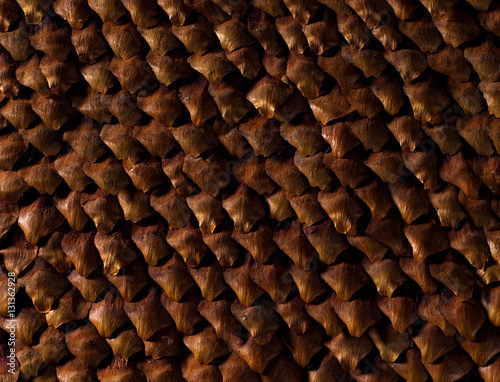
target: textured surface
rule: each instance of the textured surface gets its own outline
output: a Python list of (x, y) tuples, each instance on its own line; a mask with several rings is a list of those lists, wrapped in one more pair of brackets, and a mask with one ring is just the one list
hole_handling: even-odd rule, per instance
[[(7, 289), (7, 271), (18, 275), (16, 376), (10, 375), (4, 365), (8, 348), (0, 340), (0, 380), (75, 381), (312, 381), (500, 381), (500, 119), (500, 2), (493, 0), (175, 0), (0, 0), (0, 287)], [(0, 304), (0, 337), (8, 338), (7, 301), (2, 289)]]

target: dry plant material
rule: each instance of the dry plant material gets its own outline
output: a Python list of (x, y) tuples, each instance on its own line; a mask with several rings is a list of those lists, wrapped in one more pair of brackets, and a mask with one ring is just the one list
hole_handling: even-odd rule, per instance
[(224, 280), (234, 292), (237, 296), (239, 301), (243, 306), (250, 307), (258, 297), (259, 297), (265, 292), (254, 283), (250, 277), (250, 256), (247, 256), (245, 262), (242, 266), (229, 269), (223, 274)]
[(251, 80), (255, 79), (260, 71), (262, 65), (259, 59), (259, 51), (253, 47), (243, 47), (232, 52), (226, 52), (227, 57), (238, 69), (243, 76)]
[(278, 303), (284, 303), (292, 288), (292, 286), (288, 277), (288, 270), (282, 265), (270, 264), (266, 265), (256, 262), (251, 267), (250, 276), (253, 282), (257, 284), (260, 288), (264, 290)]
[[(9, 271), (16, 274), (17, 352), (14, 379), (77, 381), (247, 381), (251, 382), (352, 380), (367, 382), (484, 380), (490, 382), (499, 380), (500, 232), (500, 89), (499, 6), (490, 0), (269, 0), (47, 0), (0, 0), (0, 286), (7, 288)], [(8, 332), (8, 300), (1, 296), (0, 327)], [(0, 354), (10, 350), (2, 344)]]

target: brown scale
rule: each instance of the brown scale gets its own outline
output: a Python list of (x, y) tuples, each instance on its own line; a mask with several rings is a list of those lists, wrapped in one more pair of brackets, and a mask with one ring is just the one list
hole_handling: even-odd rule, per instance
[(221, 374), (223, 379), (232, 380), (243, 380), (251, 382), (256, 382), (260, 381), (259, 375), (251, 370), (245, 361), (239, 357), (236, 353), (232, 352), (228, 359), (222, 363), (219, 367)]
[(266, 224), (261, 224), (257, 229), (251, 232), (245, 233), (234, 230), (231, 237), (249, 252), (255, 261), (263, 264), (266, 263), (270, 256), (278, 249), (273, 240), (273, 233), (271, 227)]
[(303, 157), (309, 157), (315, 155), (324, 146), (324, 142), (321, 136), (321, 127), (314, 119), (309, 116), (304, 116), (304, 120), (296, 124), (292, 123), (280, 123), (280, 136), (297, 149), (296, 155), (299, 155)]
[(112, 275), (111, 273), (105, 274), (106, 278), (117, 288), (125, 301), (131, 302), (141, 290), (142, 290), (151, 283), (144, 265), (140, 260), (137, 260), (122, 268), (116, 275)]
[[(73, 288), (60, 297), (58, 301), (57, 306), (50, 310), (46, 315), (47, 324), (57, 328), (64, 324), (65, 324), (74, 320), (80, 320), (86, 318), (87, 316), (92, 304), (84, 299), (77, 289)], [(68, 279), (71, 281), (75, 281), (69, 276)]]
[(105, 274), (117, 275), (120, 270), (125, 266), (132, 263), (139, 256), (130, 238), (121, 232), (108, 233), (98, 232), (94, 238), (94, 243), (99, 253), (99, 255), (103, 261), (103, 270)]
[(172, 325), (160, 331), (156, 334), (149, 340), (144, 342), (145, 350), (145, 354), (155, 360), (165, 357), (170, 357), (180, 355), (184, 353), (184, 349), (180, 335)]
[(394, 50), (404, 41), (404, 37), (397, 27), (397, 23), (396, 19), (390, 16), (390, 11), (388, 11), (383, 17), (380, 21), (379, 24), (372, 29), (372, 33), (380, 42), (386, 50)]
[(72, 29), (71, 42), (75, 49), (79, 57), (79, 59), (82, 63), (93, 64), (103, 55), (107, 52), (108, 46), (104, 37), (101, 31), (101, 26), (97, 21), (97, 19), (93, 19), (84, 29)]
[(155, 224), (149, 225), (134, 224), (131, 231), (131, 238), (134, 242), (134, 243), (142, 253), (146, 261), (149, 265), (154, 266), (165, 256), (172, 252), (172, 248), (166, 243), (166, 225), (161, 221)]
[(126, 314), (136, 329), (138, 336), (144, 340), (148, 340), (156, 333), (172, 323), (172, 319), (165, 310), (160, 302), (160, 292), (155, 288), (150, 288), (147, 295), (142, 300), (135, 302), (124, 302), (123, 309)]
[(89, 0), (88, 3), (89, 7), (93, 9), (100, 17), (104, 22), (115, 22), (121, 17), (126, 14), (126, 10), (120, 1), (116, 0), (109, 1), (99, 0)]
[[(141, 58), (136, 55), (126, 59), (121, 59), (115, 56), (110, 63), (110, 71), (118, 80), (123, 90), (127, 91), (132, 94), (136, 93), (139, 89), (147, 88), (153, 84), (156, 80), (156, 79), (150, 67), (144, 58)], [(132, 76), (128, 71), (132, 71)]]
[(270, 363), (268, 367), (261, 375), (261, 380), (264, 382), (270, 382), (275, 380), (282, 377), (285, 381), (298, 382), (302, 380), (301, 374), (301, 368), (296, 364), (291, 356), (283, 354), (275, 358), (274, 362)]
[(367, 235), (387, 246), (398, 256), (405, 254), (408, 249), (408, 244), (402, 231), (403, 223), (397, 215), (390, 215), (383, 219), (377, 219), (373, 218), (366, 230)]
[[(223, 277), (226, 284), (233, 290), (242, 306), (247, 307), (251, 307), (255, 300), (259, 298), (264, 292), (257, 284), (253, 282), (250, 276), (251, 267), (249, 263), (251, 257), (247, 255), (245, 263), (241, 266), (226, 269), (223, 273)], [(256, 330), (265, 330), (262, 328), (257, 325)]]
[[(23, 328), (19, 328), (16, 339), (17, 343), (18, 344), (27, 346), (32, 344), (33, 338), (38, 331), (44, 324), (45, 320), (43, 314), (38, 312), (34, 307), (23, 307), (17, 314), (17, 319), (19, 324), (26, 324)], [(1, 326), (3, 330), (7, 330), (8, 321), (2, 317), (1, 322)]]
[(181, 366), (182, 368), (182, 377), (188, 382), (194, 382), (198, 380), (209, 380), (218, 382), (222, 381), (222, 377), (217, 367), (213, 365), (204, 365), (197, 362), (193, 355), (191, 355), (184, 359)]
[(189, 350), (194, 354), (195, 358), (199, 363), (208, 364), (213, 360), (228, 353), (229, 349), (224, 341), (216, 337), (214, 328), (208, 328), (197, 334), (184, 337), (184, 343)]
[(281, 265), (273, 264), (264, 265), (256, 261), (252, 265), (250, 272), (250, 277), (254, 283), (255, 283), (262, 289), (266, 291), (277, 304), (283, 304), (292, 290), (293, 284), (285, 266)]
[(182, 257), (185, 263), (190, 267), (194, 267), (199, 266), (208, 249), (202, 239), (202, 233), (197, 229), (191, 225), (188, 225), (183, 228), (177, 229), (170, 229), (167, 238), (168, 244), (174, 248)]
[[(110, 104), (111, 101), (110, 96), (100, 94), (87, 87), (86, 91), (73, 96), (71, 101), (74, 109), (97, 122), (100, 124), (105, 123), (110, 123), (112, 119), (115, 105)], [(128, 120), (131, 116), (126, 116), (122, 121)]]
[(240, 246), (238, 245), (236, 241), (231, 238), (231, 231), (223, 231), (219, 233), (207, 234), (202, 234), (203, 242), (207, 245), (217, 258), (219, 262), (222, 266), (231, 266), (235, 263), (239, 256), (242, 251)]
[[(164, 85), (160, 85), (157, 89), (146, 95), (138, 95), (137, 100), (137, 107), (145, 113), (157, 120), (160, 123), (164, 125), (170, 126), (174, 125), (175, 121), (184, 111), (182, 104), (178, 98), (177, 91), (166, 87)], [(126, 125), (128, 121), (131, 126), (135, 125), (140, 119), (138, 114), (137, 118), (133, 123), (133, 119), (125, 122)], [(120, 109), (117, 109), (116, 113), (120, 114)]]
[(170, 85), (176, 81), (190, 76), (192, 72), (191, 68), (187, 65), (187, 61), (185, 57), (177, 51), (170, 52), (163, 56), (157, 55), (152, 49), (146, 57), (149, 65), (153, 71), (157, 79), (166, 86)]
[(116, 78), (111, 74), (110, 67), (111, 58), (109, 55), (102, 57), (102, 59), (95, 63), (81, 66), (80, 70), (83, 77), (87, 83), (91, 86), (94, 91), (99, 93), (104, 94), (111, 88), (117, 84)]
[(268, 344), (279, 327), (279, 322), (277, 314), (271, 310), (271, 307), (267, 305), (257, 305), (249, 307), (245, 307), (237, 302), (234, 302), (231, 307), (231, 313), (250, 334), (252, 338), (257, 344), (262, 345)]
[(367, 86), (362, 86), (360, 85), (355, 88), (350, 88), (342, 89), (342, 93), (345, 97), (348, 102), (351, 106), (351, 111), (357, 111), (359, 115), (363, 117), (374, 118), (378, 114), (383, 111), (383, 106), (379, 100), (372, 92)]
[(471, 82), (459, 83), (455, 82), (452, 78), (448, 78), (447, 89), (450, 94), (453, 98), (460, 106), (465, 112), (470, 114), (475, 115), (481, 112), (485, 107), (484, 97), (479, 88), (477, 82)]
[(488, 112), (498, 118), (500, 117), (499, 101), (500, 97), (500, 90), (496, 83), (480, 82), (479, 86), (479, 90), (482, 92), (488, 106)]
[(247, 26), (248, 30), (259, 42), (265, 50), (268, 55), (275, 55), (281, 52), (283, 48), (280, 45), (277, 32), (273, 22), (273, 20), (269, 13), (253, 7), (248, 16), (248, 21)]
[(137, 366), (147, 378), (175, 378), (179, 379), (182, 378), (180, 368), (178, 364), (167, 358), (163, 358), (155, 361), (151, 360), (148, 360), (138, 363)]
[(8, 53), (5, 52), (0, 55), (1, 72), (3, 80), (0, 83), (0, 93), (3, 97), (14, 98), (18, 96), (20, 88), (19, 84), (16, 80), (16, 73), (17, 66), (9, 57)]
[(362, 77), (362, 72), (353, 65), (346, 59), (343, 56), (341, 50), (334, 55), (330, 57), (326, 56), (319, 56), (317, 60), (318, 60), (318, 66), (331, 76), (336, 79), (338, 83), (342, 86), (352, 86), (358, 80)]
[[(78, 358), (84, 367), (97, 367), (100, 362), (111, 352), (106, 342), (98, 333), (94, 326), (89, 321), (88, 323), (66, 334), (65, 338), (70, 352)], [(89, 347), (87, 344), (89, 343), (93, 345)]]
[(372, 36), (369, 28), (365, 24), (358, 16), (354, 14), (348, 15), (341, 15), (337, 14), (337, 23), (339, 32), (340, 32), (350, 45), (353, 48), (359, 51), (368, 45), (370, 41)]
[(273, 123), (261, 116), (256, 116), (238, 125), (238, 129), (241, 134), (248, 142), (252, 148), (256, 156), (261, 156), (268, 157), (284, 148), (284, 143), (280, 135), (280, 125), (277, 123)]
[(200, 315), (210, 323), (215, 329), (217, 337), (228, 341), (239, 325), (231, 310), (231, 302), (227, 300), (221, 299), (221, 300), (209, 302), (205, 300), (200, 301), (197, 308)]
[(218, 296), (226, 291), (227, 287), (223, 279), (223, 271), (218, 262), (214, 261), (210, 266), (204, 267), (195, 268), (193, 267), (188, 269), (190, 274), (197, 284), (200, 289), (202, 297), (208, 301), (214, 301)]
[(150, 276), (157, 284), (163, 288), (169, 299), (179, 302), (182, 297), (194, 284), (193, 280), (189, 277), (186, 266), (182, 259), (178, 254), (174, 254), (165, 264), (157, 267), (148, 266), (148, 272)]
[(123, 309), (124, 301), (116, 290), (112, 290), (107, 292), (102, 300), (97, 303), (93, 303), (89, 313), (89, 319), (96, 328), (101, 336), (105, 338), (110, 338), (117, 329), (128, 321), (128, 318)]
[(491, 1), (486, 0), (482, 2), (478, 2), (478, 6), (474, 6), (481, 11), (478, 12), (478, 19), (482, 27), (489, 31), (497, 36), (499, 35), (499, 30), (496, 21), (498, 18), (499, 13), (498, 12), (499, 8), (498, 5), (493, 5), (492, 9), (488, 10), (489, 4), (490, 6)]
[(111, 364), (107, 367), (98, 371), (97, 375), (100, 380), (105, 380), (108, 378), (121, 378), (126, 379), (128, 378), (132, 380), (143, 381), (145, 380), (143, 374), (136, 368), (134, 363), (129, 363), (125, 360), (121, 360), (115, 357)]
[(318, 194), (318, 202), (328, 215), (333, 222), (336, 230), (341, 234), (354, 233), (356, 228), (356, 223), (363, 215), (363, 210), (361, 204), (351, 195), (347, 189), (343, 187), (339, 187), (336, 191), (332, 192), (322, 191)]
[(126, 190), (120, 191), (117, 195), (118, 201), (123, 212), (125, 220), (131, 221), (132, 223), (136, 223), (141, 220), (149, 217), (155, 214), (155, 210), (150, 206), (149, 201), (150, 199), (148, 195), (138, 190), (132, 189), (130, 190)]
[(490, 256), (489, 249), (487, 242), (482, 231), (471, 225), (467, 220), (460, 230), (451, 230), (448, 235), (450, 240), (450, 247), (457, 250), (459, 252), (467, 259), (472, 266), (479, 269), (483, 269), (488, 258)]
[(289, 196), (288, 199), (298, 218), (301, 223), (305, 223), (307, 226), (311, 226), (316, 223), (326, 218), (327, 216), (318, 201), (318, 191), (313, 191), (313, 192), (305, 194), (301, 196)]
[(32, 347), (25, 347), (20, 344), (21, 349), (20, 350), (17, 357), (18, 361), (18, 367), (20, 372), (30, 378), (37, 376), (38, 370), (42, 364), (43, 360), (39, 353), (35, 351)]
[(10, 99), (2, 106), (1, 111), (3, 118), (12, 124), (16, 129), (20, 130), (28, 128), (32, 123), (36, 120), (37, 116), (32, 109), (29, 100), (17, 99)]
[(251, 46), (247, 47), (243, 47), (231, 52), (226, 51), (225, 53), (227, 58), (235, 65), (243, 76), (247, 78), (252, 80), (256, 78), (260, 71), (262, 66), (259, 57), (260, 53), (255, 47)]
[(260, 195), (272, 194), (272, 192), (276, 189), (276, 185), (266, 172), (265, 167), (266, 160), (261, 156), (256, 156), (250, 152), (246, 156), (242, 157), (239, 162), (232, 163), (231, 171), (236, 180), (255, 190)]
[(116, 197), (112, 195), (104, 195), (101, 190), (97, 190), (95, 193), (91, 194), (84, 193), (80, 199), (80, 203), (85, 212), (93, 221), (98, 231), (103, 232), (111, 232), (120, 219), (122, 218), (123, 214)]
[(85, 278), (89, 277), (94, 270), (100, 269), (102, 264), (99, 258), (99, 254), (93, 243), (95, 235), (93, 232), (83, 233), (75, 231), (72, 231), (64, 235), (60, 244), (62, 250), (65, 254), (69, 262), (72, 263), (78, 273)]
[(59, 229), (53, 232), (47, 239), (46, 243), (40, 247), (38, 253), (41, 258), (53, 266), (59, 273), (66, 274), (70, 273), (71, 269), (70, 270), (71, 265), (65, 254), (61, 248), (61, 243), (64, 235), (63, 231), (60, 227)]

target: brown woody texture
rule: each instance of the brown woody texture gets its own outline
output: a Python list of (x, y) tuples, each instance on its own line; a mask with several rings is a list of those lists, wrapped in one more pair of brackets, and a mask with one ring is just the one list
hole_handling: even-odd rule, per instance
[[(500, 381), (500, 2), (492, 0), (0, 0), (0, 338), (0, 381), (81, 381), (290, 382), (309, 381), (408, 382)], [(9, 374), (5, 365), (8, 352), (7, 272), (17, 274), (16, 315), (17, 322), (16, 375)]]

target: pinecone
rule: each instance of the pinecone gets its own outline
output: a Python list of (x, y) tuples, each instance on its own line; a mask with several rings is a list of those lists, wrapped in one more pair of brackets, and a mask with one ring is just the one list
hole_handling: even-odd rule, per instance
[(0, 381), (46, 381), (293, 382), (500, 381), (500, 15), (500, 1), (491, 0), (0, 0)]

